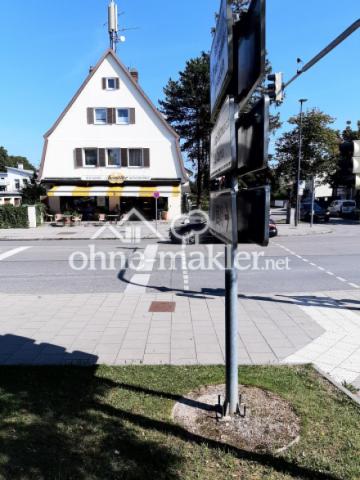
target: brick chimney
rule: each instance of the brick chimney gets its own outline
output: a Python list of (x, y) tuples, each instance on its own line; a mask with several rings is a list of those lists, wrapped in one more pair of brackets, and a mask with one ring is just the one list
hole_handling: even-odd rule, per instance
[(131, 68), (130, 70), (129, 68), (129, 72), (134, 81), (137, 83), (139, 82), (139, 73), (137, 69), (133, 68)]

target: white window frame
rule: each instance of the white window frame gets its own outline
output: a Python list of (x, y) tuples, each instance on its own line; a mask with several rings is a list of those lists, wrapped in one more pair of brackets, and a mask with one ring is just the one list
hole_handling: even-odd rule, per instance
[[(143, 148), (128, 148), (127, 151), (127, 164), (128, 168), (136, 168), (134, 169), (143, 168), (144, 166), (144, 152)], [(141, 152), (141, 166), (131, 166), (130, 163), (130, 150), (140, 150)]]
[[(107, 148), (106, 149), (106, 168), (111, 168), (115, 169), (117, 168), (121, 168), (121, 149), (117, 147), (111, 148), (113, 147), (109, 147)], [(110, 165), (109, 162), (109, 150), (118, 150), (119, 154), (119, 161), (120, 161), (119, 165)]]
[[(107, 125), (108, 123), (108, 112), (106, 107), (97, 107), (93, 109), (94, 115), (94, 124), (97, 125)], [(105, 110), (106, 115), (106, 119), (105, 122), (101, 122), (97, 121), (96, 116), (96, 111), (99, 110)]]
[(20, 179), (16, 179), (15, 178), (14, 183), (15, 190), (20, 190), (21, 186), (21, 183)]
[[(130, 123), (130, 108), (126, 107), (117, 107), (116, 110), (116, 124), (121, 125), (129, 125)], [(119, 121), (119, 116), (118, 114), (119, 110), (126, 110), (128, 113), (128, 120), (127, 122)]]
[[(106, 89), (107, 91), (111, 91), (116, 90), (116, 78), (118, 77), (106, 77)], [(114, 87), (109, 87), (109, 80), (114, 80)]]
[[(82, 149), (83, 163), (83, 168), (95, 168), (98, 166), (99, 160), (99, 149), (95, 147), (94, 148), (90, 148), (84, 148)], [(97, 154), (96, 161), (96, 165), (86, 165), (86, 150), (96, 150)]]

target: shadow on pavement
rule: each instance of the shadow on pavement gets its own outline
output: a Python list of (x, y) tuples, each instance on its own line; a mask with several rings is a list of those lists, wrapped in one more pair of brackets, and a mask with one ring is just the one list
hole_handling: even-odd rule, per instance
[(68, 364), (84, 366), (95, 365), (97, 361), (98, 357), (92, 354), (76, 350), (68, 353), (64, 347), (46, 343), (37, 344), (34, 339), (24, 337), (10, 334), (0, 335), (0, 363), (8, 365), (23, 365), (27, 364), (38, 365), (64, 365)]
[[(39, 367), (35, 368), (15, 367), (0, 367), (0, 384), (1, 434), (6, 440), (0, 444), (0, 473), (2, 477), (18, 480), (31, 478), (42, 479), (54, 478), (95, 479), (105, 479), (116, 478), (130, 480), (150, 479), (181, 480), (180, 467), (190, 460), (186, 455), (182, 455), (184, 444), (176, 444), (175, 440), (198, 445), (206, 445), (207, 449), (229, 453), (238, 459), (253, 462), (299, 479), (317, 479), (338, 480), (336, 477), (301, 466), (290, 460), (269, 454), (253, 453), (190, 433), (180, 426), (174, 424), (155, 409), (144, 415), (142, 405), (150, 396), (172, 398), (173, 394), (146, 389), (139, 385), (125, 385), (108, 377), (109, 373), (98, 371), (97, 367)], [(121, 381), (121, 369), (118, 374)]]
[[(248, 299), (253, 300), (286, 304), (305, 306), (311, 306), (331, 308), (344, 309), (355, 311), (360, 311), (360, 301), (353, 299), (334, 299), (330, 297), (313, 296), (305, 295), (276, 295), (272, 296), (250, 295), (239, 294), (238, 297), (244, 300)], [(359, 304), (359, 307), (355, 306)]]

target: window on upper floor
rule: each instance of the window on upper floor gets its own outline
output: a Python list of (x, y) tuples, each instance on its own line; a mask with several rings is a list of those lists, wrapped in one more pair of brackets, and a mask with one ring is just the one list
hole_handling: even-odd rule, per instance
[(23, 181), (23, 186), (26, 187), (29, 183), (28, 179), (24, 178)]
[(109, 148), (111, 149), (107, 149), (107, 166), (110, 167), (119, 167), (121, 166), (121, 162), (120, 149), (118, 148)]
[(107, 109), (105, 108), (95, 108), (94, 111), (94, 123), (96, 124), (103, 125), (107, 124)]
[(143, 150), (141, 149), (129, 149), (128, 152), (128, 166), (131, 167), (142, 167), (143, 165)]
[(130, 120), (129, 117), (130, 117), (128, 108), (117, 108), (116, 111), (116, 123), (119, 124), (129, 124)]
[(15, 189), (18, 190), (20, 189), (20, 181), (21, 180), (17, 179), (15, 181)]
[(106, 89), (109, 90), (115, 90), (116, 88), (116, 78), (106, 78)]
[(1, 186), (0, 184), (0, 192), (5, 192), (6, 190), (6, 186)]
[(98, 163), (98, 149), (94, 148), (85, 148), (84, 151), (84, 167), (96, 167)]

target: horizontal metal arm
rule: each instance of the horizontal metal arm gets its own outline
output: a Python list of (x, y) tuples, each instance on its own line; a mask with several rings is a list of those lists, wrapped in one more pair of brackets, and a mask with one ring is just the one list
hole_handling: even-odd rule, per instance
[(292, 77), (288, 82), (284, 84), (284, 89), (289, 85), (302, 74), (308, 70), (313, 66), (321, 59), (325, 56), (355, 31), (360, 27), (360, 19), (358, 19), (341, 34), (326, 47), (317, 55), (311, 60), (302, 67), (302, 69), (297, 72), (297, 74)]

